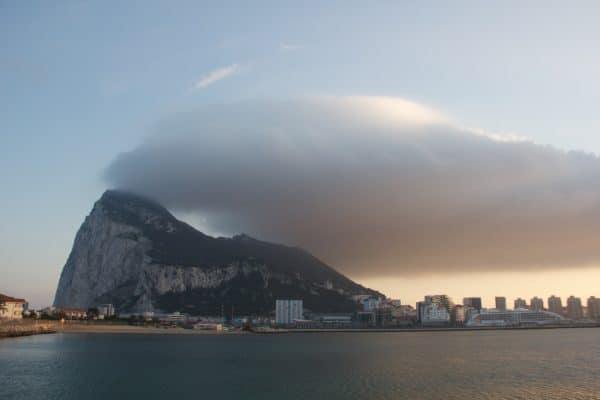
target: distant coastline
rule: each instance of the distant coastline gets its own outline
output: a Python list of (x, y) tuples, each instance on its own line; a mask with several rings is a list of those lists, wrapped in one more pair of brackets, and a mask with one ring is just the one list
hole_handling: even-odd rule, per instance
[(516, 326), (504, 327), (442, 327), (412, 328), (332, 328), (310, 329), (292, 329), (286, 330), (286, 333), (370, 333), (391, 333), (395, 332), (399, 333), (420, 332), (453, 332), (476, 331), (495, 331), (518, 330), (537, 330), (560, 329), (596, 328), (600, 328), (600, 325), (578, 325), (534, 326), (520, 327)]
[[(122, 324), (102, 324), (96, 323), (92, 324), (80, 323), (66, 323), (59, 327), (58, 332), (67, 334), (80, 333), (135, 334), (176, 334), (193, 335), (220, 334), (225, 333), (214, 330), (185, 329), (181, 327), (169, 327), (141, 326)], [(239, 331), (230, 331), (226, 334), (244, 334), (249, 332)]]
[(581, 328), (600, 328), (600, 325), (572, 325), (528, 327), (457, 327), (413, 328), (331, 328), (309, 329), (262, 329), (258, 328), (251, 331), (231, 330), (226, 332), (211, 330), (186, 329), (179, 327), (138, 326), (125, 324), (103, 323), (94, 323), (66, 322), (50, 321), (52, 322), (36, 323), (30, 322), (23, 324), (13, 324), (0, 326), (0, 338), (6, 338), (28, 336), (42, 334), (62, 333), (67, 334), (171, 334), (194, 335), (237, 334), (296, 334), (303, 333), (307, 334), (314, 333), (400, 333), (445, 332), (486, 331), (527, 330), (568, 329)]

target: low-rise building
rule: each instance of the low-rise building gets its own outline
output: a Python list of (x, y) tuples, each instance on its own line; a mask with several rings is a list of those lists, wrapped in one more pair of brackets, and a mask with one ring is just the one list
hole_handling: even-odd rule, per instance
[(174, 312), (170, 314), (167, 314), (164, 318), (160, 318), (161, 322), (176, 323), (182, 323), (187, 321), (188, 317), (188, 315), (178, 312)]
[(86, 309), (74, 308), (61, 308), (56, 310), (56, 313), (60, 315), (64, 315), (64, 318), (69, 319), (83, 319), (87, 318), (87, 311)]
[(11, 320), (22, 319), (22, 314), (24, 310), (24, 305), (27, 303), (25, 299), (16, 298), (2, 294), (0, 294), (0, 319)]
[(207, 330), (222, 331), (224, 326), (220, 323), (218, 323), (210, 321), (201, 321), (194, 324), (193, 324), (192, 328), (196, 330)]
[(311, 319), (325, 324), (350, 324), (352, 321), (352, 314), (348, 313), (330, 313), (326, 314), (313, 314)]

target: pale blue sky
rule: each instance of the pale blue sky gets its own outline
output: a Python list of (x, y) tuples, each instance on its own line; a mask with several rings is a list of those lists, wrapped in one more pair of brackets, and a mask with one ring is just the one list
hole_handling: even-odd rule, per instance
[(101, 172), (118, 153), (132, 149), (164, 117), (202, 105), (257, 98), (284, 98), (311, 95), (381, 95), (402, 97), (444, 112), (464, 126), (528, 137), (539, 143), (600, 153), (600, 81), (597, 76), (600, 69), (600, 5), (596, 2), (427, 2), (328, 2), (253, 3), (243, 2), (149, 2), (33, 2), (1, 1), (0, 6), (0, 181), (2, 185), (0, 237), (0, 292), (29, 298), (38, 307), (51, 302), (58, 276), (68, 254), (76, 230), (106, 186)]

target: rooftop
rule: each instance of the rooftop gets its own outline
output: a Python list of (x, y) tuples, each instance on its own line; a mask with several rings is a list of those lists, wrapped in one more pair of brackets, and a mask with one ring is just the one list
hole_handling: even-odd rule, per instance
[(0, 293), (0, 302), (11, 302), (22, 303), (26, 303), (26, 300), (24, 299), (15, 298), (10, 296), (5, 295)]

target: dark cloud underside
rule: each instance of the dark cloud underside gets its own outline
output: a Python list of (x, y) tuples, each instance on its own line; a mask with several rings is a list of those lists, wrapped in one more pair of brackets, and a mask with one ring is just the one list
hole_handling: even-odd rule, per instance
[(506, 141), (458, 128), (432, 111), (407, 101), (381, 98), (324, 98), (281, 102), (257, 101), (205, 108), (194, 113), (178, 116), (160, 126), (155, 134), (131, 152), (121, 154), (107, 169), (107, 178), (113, 186), (145, 194), (176, 210), (200, 213), (215, 231), (244, 232), (269, 240), (302, 246), (348, 274), (376, 276), (439, 272), (575, 267), (593, 264), (600, 260), (600, 161), (597, 157), (573, 152), (568, 153), (524, 141)]

